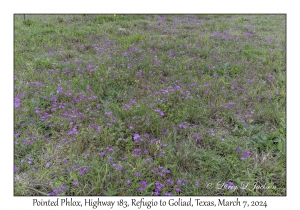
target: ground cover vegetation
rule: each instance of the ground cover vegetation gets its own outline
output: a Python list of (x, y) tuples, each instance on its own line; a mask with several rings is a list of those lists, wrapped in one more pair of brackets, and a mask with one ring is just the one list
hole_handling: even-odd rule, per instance
[[(132, 196), (173, 195), (177, 196), (208, 195), (286, 195), (286, 15), (110, 15), (26, 15), (26, 21), (22, 15), (14, 15), (14, 195), (61, 195), (74, 196), (87, 195)], [(244, 184), (248, 184), (247, 188), (239, 187)]]

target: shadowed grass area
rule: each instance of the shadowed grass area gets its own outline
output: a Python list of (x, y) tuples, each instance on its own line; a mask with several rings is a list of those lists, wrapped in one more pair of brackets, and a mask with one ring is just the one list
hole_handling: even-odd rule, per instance
[(69, 196), (110, 195), (134, 196), (167, 195), (189, 196), (194, 195), (286, 195), (286, 46), (285, 15), (123, 15), (117, 14), (89, 15), (26, 15), (25, 22), (22, 15), (15, 15), (14, 28), (14, 137), (15, 195), (64, 195)]

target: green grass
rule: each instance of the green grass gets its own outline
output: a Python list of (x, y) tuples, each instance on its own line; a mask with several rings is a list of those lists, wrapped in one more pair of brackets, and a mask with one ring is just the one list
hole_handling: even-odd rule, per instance
[[(285, 15), (82, 15), (26, 15), (25, 22), (22, 15), (14, 15), (14, 96), (15, 100), (14, 119), (15, 144), (14, 151), (14, 195), (65, 195), (69, 196), (90, 195), (139, 195), (143, 196), (172, 194), (184, 196), (199, 195), (286, 195), (286, 46)], [(234, 190), (219, 186), (230, 182), (235, 186)], [(255, 190), (254, 185), (266, 187)], [(240, 187), (247, 184), (246, 190)]]

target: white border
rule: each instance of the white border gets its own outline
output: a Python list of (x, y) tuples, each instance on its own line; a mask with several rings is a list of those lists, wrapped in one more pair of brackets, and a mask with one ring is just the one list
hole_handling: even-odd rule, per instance
[[(1, 138), (1, 159), (1, 174), (0, 205), (4, 209), (32, 209), (32, 201), (33, 197), (13, 197), (13, 145), (12, 141), (13, 135), (13, 14), (18, 13), (107, 13), (115, 14), (122, 13), (146, 13), (150, 14), (165, 13), (258, 13), (280, 13), (287, 14), (287, 78), (288, 83), (287, 88), (287, 116), (288, 160), (287, 197), (239, 197), (240, 200), (245, 200), (249, 202), (252, 200), (266, 200), (269, 204), (268, 209), (281, 208), (288, 206), (299, 206), (297, 194), (299, 187), (299, 181), (295, 178), (299, 171), (297, 161), (299, 152), (297, 147), (299, 146), (296, 129), (299, 129), (299, 102), (299, 72), (298, 68), (299, 64), (299, 33), (298, 29), (300, 20), (298, 12), (295, 5), (286, 1), (282, 3), (277, 3), (283, 1), (260, 1), (256, 0), (246, 1), (234, 0), (236, 1), (173, 1), (156, 1), (158, 0), (151, 1), (147, 4), (137, 1), (128, 0), (124, 1), (86, 1), (82, 2), (70, 1), (51, 1), (24, 0), (20, 1), (12, 1), (1, 4), (1, 34), (1, 75), (1, 89), (1, 129), (2, 133)], [(119, 200), (121, 197), (101, 197), (101, 200)], [(200, 197), (200, 199), (207, 200), (216, 200), (220, 197)], [(85, 197), (74, 197), (74, 199), (83, 201)], [(130, 201), (131, 197), (123, 197), (123, 199)], [(168, 198), (153, 198), (154, 199), (163, 199), (167, 202)], [(234, 197), (227, 197), (228, 200), (234, 200)], [(51, 207), (40, 207), (39, 209), (49, 208)], [(85, 209), (92, 209), (90, 206)], [(154, 207), (151, 209), (158, 209)], [(151, 200), (152, 198), (146, 197)]]

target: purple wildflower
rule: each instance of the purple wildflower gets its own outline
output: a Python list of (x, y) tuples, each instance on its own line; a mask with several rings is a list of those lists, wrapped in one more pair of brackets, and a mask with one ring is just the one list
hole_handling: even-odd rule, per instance
[(160, 111), (162, 110), (157, 109), (154, 111), (158, 113), (162, 116), (164, 116), (164, 112)]
[(186, 129), (187, 128), (186, 123), (185, 121), (183, 124), (180, 124), (178, 125), (180, 129), (181, 128)]
[(140, 152), (140, 149), (139, 148), (135, 148), (134, 151), (136, 153)]
[(177, 192), (181, 192), (180, 188), (175, 188), (176, 193)]
[(185, 184), (182, 180), (178, 179), (177, 184), (180, 185), (184, 186)]
[(134, 175), (140, 177), (142, 177), (142, 174), (137, 173), (139, 172), (134, 172)]
[(63, 93), (63, 89), (62, 88), (58, 88), (57, 91), (58, 93), (62, 94)]
[(137, 140), (141, 137), (140, 136), (139, 134), (134, 134), (134, 135), (133, 139), (136, 140)]
[(122, 165), (118, 165), (118, 167), (117, 165), (115, 169), (119, 171), (120, 170), (121, 170), (123, 166)]
[(167, 179), (167, 182), (173, 185), (174, 183), (171, 179)]
[(134, 99), (130, 99), (129, 102), (129, 104), (135, 104), (136, 102)]
[(58, 195), (62, 193), (62, 191), (60, 189), (56, 188), (53, 189), (53, 194), (56, 195)]
[(55, 196), (55, 194), (56, 193), (52, 192), (46, 195), (50, 196)]
[(158, 171), (158, 168), (155, 167), (151, 169), (152, 172), (157, 171)]
[(245, 157), (249, 156), (251, 153), (250, 151), (245, 151), (247, 152), (244, 152), (243, 156), (244, 154), (244, 158)]
[(113, 152), (115, 150), (113, 148), (107, 147), (106, 146), (106, 150), (110, 152)]
[(225, 184), (224, 187), (230, 189), (230, 190), (234, 190), (234, 186), (233, 182), (229, 182)]
[(143, 72), (142, 70), (139, 70), (136, 75), (139, 77), (141, 77)]
[(146, 181), (141, 181), (140, 184), (144, 187), (148, 186), (147, 185)]
[(200, 136), (195, 134), (195, 135), (192, 136), (198, 141), (202, 139), (201, 138)]

